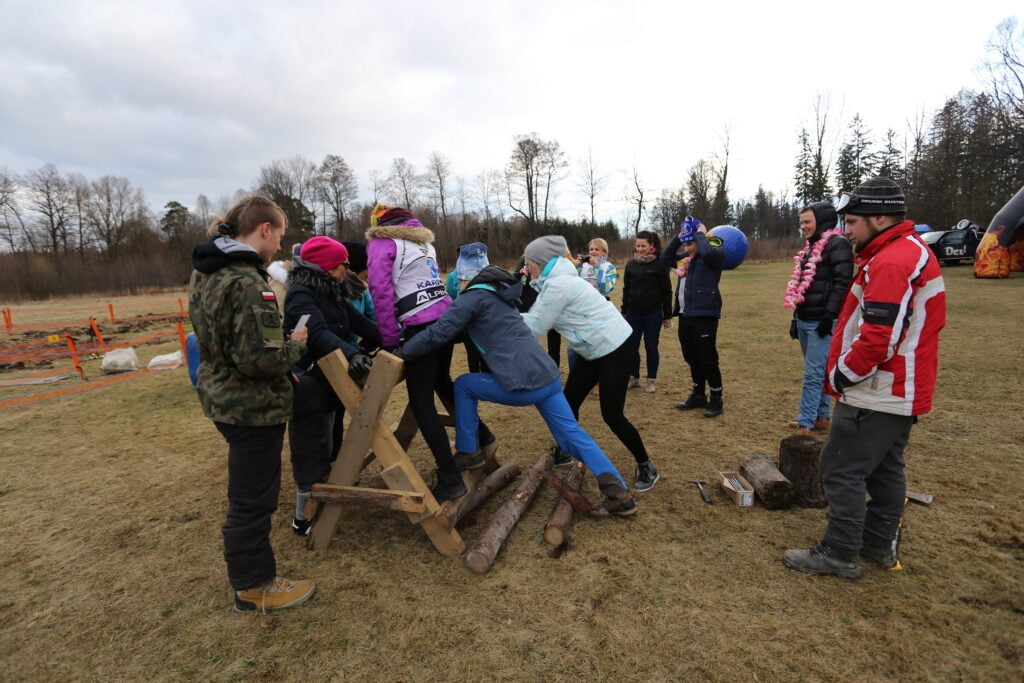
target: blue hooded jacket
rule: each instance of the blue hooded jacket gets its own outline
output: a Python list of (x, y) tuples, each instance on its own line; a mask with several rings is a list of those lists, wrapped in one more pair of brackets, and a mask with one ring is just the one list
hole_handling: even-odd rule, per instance
[[(685, 287), (683, 295), (685, 313), (681, 317), (721, 317), (722, 299), (719, 289), (719, 284), (726, 253), (719, 247), (712, 246), (704, 233), (697, 233), (695, 237), (697, 251), (689, 262), (685, 278)], [(677, 235), (669, 244), (660, 257), (661, 262), (670, 268), (675, 269), (678, 260), (685, 257), (676, 254), (682, 243)], [(680, 315), (678, 285), (673, 306), (673, 315)]]

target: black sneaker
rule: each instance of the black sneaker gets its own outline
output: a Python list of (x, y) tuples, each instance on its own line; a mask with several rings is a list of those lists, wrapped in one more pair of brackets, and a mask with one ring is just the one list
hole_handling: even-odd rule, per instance
[(902, 567), (899, 563), (898, 556), (894, 545), (887, 547), (879, 547), (863, 546), (860, 552), (861, 557), (883, 569), (891, 571), (901, 571)]
[(834, 575), (847, 580), (858, 580), (861, 576), (861, 570), (858, 558), (850, 559), (842, 556), (833, 549), (823, 543), (819, 543), (808, 549), (791, 549), (786, 551), (783, 556), (783, 564), (792, 569), (806, 573), (817, 575)]
[(606, 497), (599, 507), (599, 509), (604, 509), (611, 515), (626, 517), (637, 514), (637, 507), (635, 501), (629, 496), (628, 492), (612, 497)]
[(467, 491), (464, 481), (460, 472), (448, 473), (438, 470), (437, 475), (437, 482), (431, 489), (432, 494), (438, 503), (459, 498), (465, 495)]
[(716, 397), (712, 396), (705, 409), (703, 415), (710, 418), (717, 417), (723, 413), (723, 402), (721, 397)]
[(456, 452), (454, 458), (460, 470), (470, 470), (479, 468), (485, 466), (485, 457), (482, 451), (479, 450), (471, 453)]
[(554, 467), (563, 467), (571, 465), (573, 463), (573, 459), (571, 455), (560, 449), (560, 447), (556, 444), (551, 447), (550, 452), (554, 462)]
[(311, 520), (300, 520), (293, 517), (292, 525), (292, 529), (295, 534), (299, 536), (308, 536), (311, 526)]
[(688, 397), (686, 401), (676, 404), (676, 408), (683, 411), (692, 410), (704, 407), (707, 405), (707, 399), (705, 395), (694, 392)]
[(633, 487), (634, 491), (641, 492), (650, 490), (657, 482), (661, 477), (652, 459), (637, 465), (637, 476)]

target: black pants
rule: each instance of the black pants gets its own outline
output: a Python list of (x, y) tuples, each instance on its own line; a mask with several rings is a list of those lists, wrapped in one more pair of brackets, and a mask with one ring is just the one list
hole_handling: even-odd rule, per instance
[(687, 317), (679, 316), (678, 335), (684, 360), (689, 364), (694, 393), (704, 395), (706, 383), (709, 387), (713, 396), (721, 395), (723, 387), (716, 344), (717, 340), (717, 330), (719, 319), (712, 317)]
[[(915, 418), (853, 407), (840, 401), (836, 403), (828, 436), (821, 454), (822, 481), (828, 508), (826, 515), (828, 523), (823, 540), (829, 546), (854, 558), (862, 546), (887, 547), (896, 537), (904, 507), (906, 489), (903, 454)], [(870, 498), (865, 503), (865, 492)]]
[(600, 386), (599, 400), (603, 420), (639, 463), (648, 461), (649, 457), (638, 431), (624, 415), (624, 409), (630, 369), (635, 348), (628, 337), (619, 348), (597, 360), (588, 360), (578, 354), (569, 372), (564, 391), (566, 398), (575, 417), (579, 419), (579, 409), (585, 399), (595, 386)]
[(556, 366), (560, 367), (561, 335), (556, 330), (552, 329), (547, 332), (547, 348), (548, 354), (555, 362)]
[(294, 389), (293, 408), (293, 417), (288, 426), (288, 432), (294, 481), (300, 490), (308, 492), (313, 484), (323, 482), (340, 450), (344, 412), (344, 407), (325, 379), (315, 373), (302, 376)]
[[(438, 396), (447, 410), (454, 416), (454, 385), (450, 375), (450, 371), (454, 342), (450, 342), (423, 357), (405, 361), (405, 381), (411, 408), (418, 427), (432, 454), (439, 469), (450, 473), (459, 472), (453, 456), (448, 435), (440, 420), (434, 400), (434, 393)], [(407, 327), (404, 331), (404, 340), (407, 341), (427, 328), (429, 324)], [(480, 421), (479, 437), (484, 444), (494, 439), (486, 424)]]
[(228, 444), (228, 511), (222, 530), (225, 558), (230, 583), (235, 590), (244, 590), (264, 584), (276, 576), (276, 562), (270, 542), (271, 518), (277, 507), (281, 477), (281, 454), (285, 429), (285, 424), (265, 427), (248, 427), (214, 422)]

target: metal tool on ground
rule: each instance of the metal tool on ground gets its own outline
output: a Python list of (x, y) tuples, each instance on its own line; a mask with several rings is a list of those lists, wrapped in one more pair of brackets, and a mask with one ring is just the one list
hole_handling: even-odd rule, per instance
[(696, 485), (701, 496), (704, 502), (708, 504), (713, 504), (716, 502), (710, 498), (706, 491), (704, 487), (705, 482), (701, 480), (691, 480), (688, 482)]
[(934, 499), (934, 495), (906, 490), (906, 498), (911, 502), (922, 505), (931, 505)]

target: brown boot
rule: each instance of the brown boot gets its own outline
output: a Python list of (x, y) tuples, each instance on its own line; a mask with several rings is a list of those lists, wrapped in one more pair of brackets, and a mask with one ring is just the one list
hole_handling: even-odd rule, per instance
[(234, 602), (236, 611), (241, 612), (259, 611), (264, 612), (289, 608), (299, 606), (308, 600), (315, 592), (315, 583), (309, 580), (291, 581), (279, 576), (261, 586), (235, 592)]
[(814, 429), (819, 431), (823, 431), (825, 432), (829, 431), (831, 424), (831, 420), (827, 418), (817, 418), (814, 423)]

